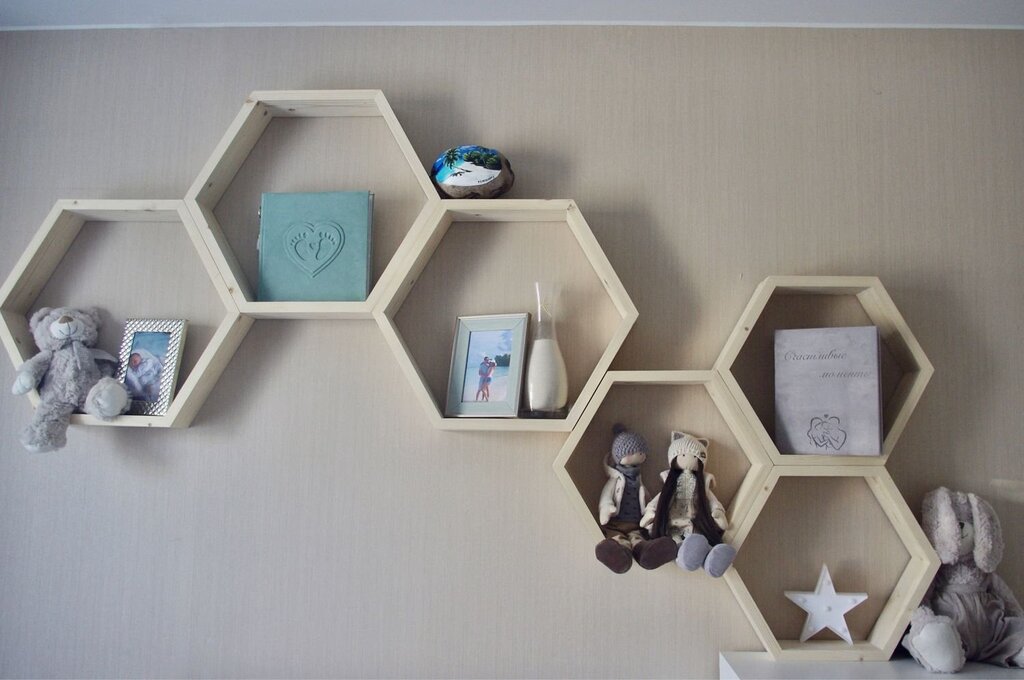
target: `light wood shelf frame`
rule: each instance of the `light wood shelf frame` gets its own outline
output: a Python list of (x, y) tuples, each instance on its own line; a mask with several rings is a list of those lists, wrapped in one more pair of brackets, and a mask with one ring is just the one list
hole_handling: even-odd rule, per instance
[[(664, 370), (660, 371), (608, 371), (551, 466), (570, 500), (596, 542), (605, 536), (595, 518), (593, 506), (597, 498), (585, 499), (568, 470), (567, 466), (609, 393), (618, 385), (641, 386), (692, 386), (704, 389), (738, 443), (749, 464), (747, 471), (727, 510), (730, 526), (724, 540), (731, 542), (731, 537), (751, 508), (772, 466), (767, 454), (751, 431), (745, 418), (719, 375), (711, 370)], [(649, 459), (655, 466), (662, 461), (655, 448)], [(627, 413), (623, 419), (629, 420)]]
[(819, 465), (787, 466), (773, 466), (756, 494), (750, 508), (730, 540), (739, 550), (756, 522), (780, 479), (784, 477), (862, 477), (908, 553), (909, 559), (888, 601), (874, 624), (867, 640), (855, 641), (851, 646), (841, 640), (806, 641), (777, 639), (744, 582), (738, 568), (729, 568), (724, 577), (767, 652), (775, 660), (830, 660), (881, 661), (889, 659), (900, 640), (914, 610), (920, 603), (940, 565), (938, 557), (889, 474), (883, 466)]
[[(70, 418), (73, 424), (131, 427), (188, 427), (251, 326), (253, 319), (241, 315), (190, 213), (182, 200), (79, 200), (58, 200), (0, 289), (0, 339), (16, 368), (38, 351), (28, 325), (28, 315), (38, 296), (87, 222), (150, 222), (180, 225), (185, 231), (213, 285), (225, 314), (204, 350), (177, 391), (166, 414), (158, 416), (120, 416), (108, 422), (85, 414), (75, 414)], [(39, 393), (33, 389), (28, 395), (33, 407), (39, 404)]]
[[(565, 467), (614, 385), (676, 385), (704, 387), (751, 464), (729, 506), (730, 528), (725, 538), (740, 549), (781, 477), (863, 477), (907, 551), (910, 558), (867, 640), (849, 646), (842, 642), (780, 640), (775, 637), (736, 568), (728, 569), (725, 579), (766, 650), (775, 659), (834, 660), (888, 660), (939, 565), (938, 558), (884, 466), (934, 370), (878, 278), (773, 276), (759, 284), (711, 371), (607, 371), (639, 313), (573, 200), (440, 200), (383, 93), (378, 90), (252, 92), (182, 200), (61, 200), (55, 205), (0, 290), (0, 339), (16, 367), (35, 352), (27, 321), (28, 311), (87, 221), (167, 222), (183, 225), (225, 309), (225, 316), (163, 416), (123, 416), (107, 422), (80, 413), (71, 417), (75, 424), (148, 427), (188, 427), (256, 318), (311, 319), (374, 319), (434, 427), (447, 430), (562, 431), (571, 433), (553, 463), (554, 472), (595, 540), (603, 536), (589, 506)], [(565, 419), (445, 418), (394, 322), (395, 316), (453, 222), (565, 222), (617, 311), (620, 322)], [(214, 209), (273, 118), (369, 116), (383, 118), (424, 196), (424, 205), (365, 302), (258, 302), (214, 214)], [(731, 370), (752, 328), (775, 294), (854, 295), (903, 366), (910, 367), (890, 402), (891, 414), (881, 457), (784, 456), (778, 451)], [(34, 406), (40, 400), (35, 390), (28, 395)]]
[[(874, 465), (884, 466), (933, 374), (934, 369), (908, 325), (878, 278), (865, 276), (768, 276), (756, 289), (715, 363), (715, 368), (722, 376), (775, 465), (851, 465), (855, 466)], [(898, 386), (886, 405), (883, 420), (889, 424), (883, 440), (881, 456), (786, 455), (781, 453), (749, 401), (732, 370), (748, 338), (772, 297), (777, 294), (799, 295), (855, 296), (871, 322), (879, 328), (880, 337), (904, 371)], [(769, 383), (764, 389), (774, 389)]]
[[(419, 159), (384, 95), (380, 90), (299, 90), (295, 91), (256, 91), (251, 93), (186, 194), (185, 201), (192, 213), (237, 306), (243, 314), (256, 318), (281, 319), (370, 319), (391, 279), (396, 275), (400, 265), (411, 255), (409, 249), (425, 220), (440, 199)], [(260, 302), (237, 259), (213, 211), (272, 120), (291, 117), (378, 117), (383, 120), (424, 196), (424, 204), (403, 240), (364, 301), (304, 301)]]
[[(402, 265), (400, 275), (393, 278), (379, 305), (374, 309), (374, 318), (433, 426), (444, 430), (570, 431), (579, 419), (637, 318), (638, 312), (575, 202), (571, 200), (511, 199), (463, 200), (442, 200), (430, 206), (430, 212), (409, 251), (410, 255)], [(620, 319), (612, 336), (564, 419), (490, 418), (465, 418), (445, 417), (395, 323), (395, 317), (431, 257), (454, 222), (508, 223), (565, 222), (600, 281)]]

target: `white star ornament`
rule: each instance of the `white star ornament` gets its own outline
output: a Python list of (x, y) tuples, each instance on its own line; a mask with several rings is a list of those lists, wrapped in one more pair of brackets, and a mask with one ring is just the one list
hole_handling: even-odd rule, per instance
[(800, 638), (802, 643), (826, 627), (845, 640), (848, 644), (852, 644), (851, 634), (845, 620), (846, 613), (867, 599), (867, 593), (836, 593), (827, 565), (822, 566), (815, 592), (785, 591), (785, 596), (808, 613)]

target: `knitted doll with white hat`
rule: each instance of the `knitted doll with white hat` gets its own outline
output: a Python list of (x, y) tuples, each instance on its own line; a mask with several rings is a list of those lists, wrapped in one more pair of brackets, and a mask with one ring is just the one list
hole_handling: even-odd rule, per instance
[(649, 452), (647, 444), (641, 435), (617, 423), (613, 428), (613, 442), (605, 464), (605, 469), (608, 479), (602, 490), (598, 508), (599, 520), (606, 537), (595, 548), (596, 558), (616, 573), (625, 573), (632, 565), (634, 557), (640, 566), (647, 569), (655, 568), (674, 559), (677, 551), (675, 544), (669, 539), (648, 541), (647, 532), (639, 527), (648, 495), (642, 480), (641, 468)]
[(721, 540), (728, 525), (725, 509), (712, 492), (714, 476), (703, 471), (707, 458), (709, 441), (681, 432), (673, 432), (668, 451), (669, 469), (662, 473), (663, 485), (662, 492), (648, 504), (640, 525), (648, 530), (655, 541), (668, 536), (679, 547), (676, 561), (681, 568), (692, 571), (703, 567), (708, 574), (714, 577), (722, 576), (735, 559), (736, 549)]

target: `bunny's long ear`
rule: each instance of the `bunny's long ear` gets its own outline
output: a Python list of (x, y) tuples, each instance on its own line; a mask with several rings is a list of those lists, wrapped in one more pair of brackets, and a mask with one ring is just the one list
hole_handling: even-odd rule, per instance
[(968, 498), (972, 512), (975, 537), (974, 557), (976, 565), (984, 572), (991, 573), (996, 569), (1003, 556), (1004, 544), (999, 521), (995, 512), (988, 502), (972, 493), (968, 493)]
[(959, 556), (959, 529), (953, 503), (952, 493), (947, 487), (940, 487), (925, 495), (922, 504), (922, 528), (935, 549), (943, 564), (952, 564), (956, 562)]

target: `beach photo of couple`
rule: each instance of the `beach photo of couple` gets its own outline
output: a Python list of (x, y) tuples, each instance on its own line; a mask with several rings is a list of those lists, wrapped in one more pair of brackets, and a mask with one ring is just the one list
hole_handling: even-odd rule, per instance
[(512, 353), (513, 334), (511, 330), (471, 331), (469, 341), (462, 395), (462, 402), (504, 401), (508, 398), (509, 378), (509, 369)]

